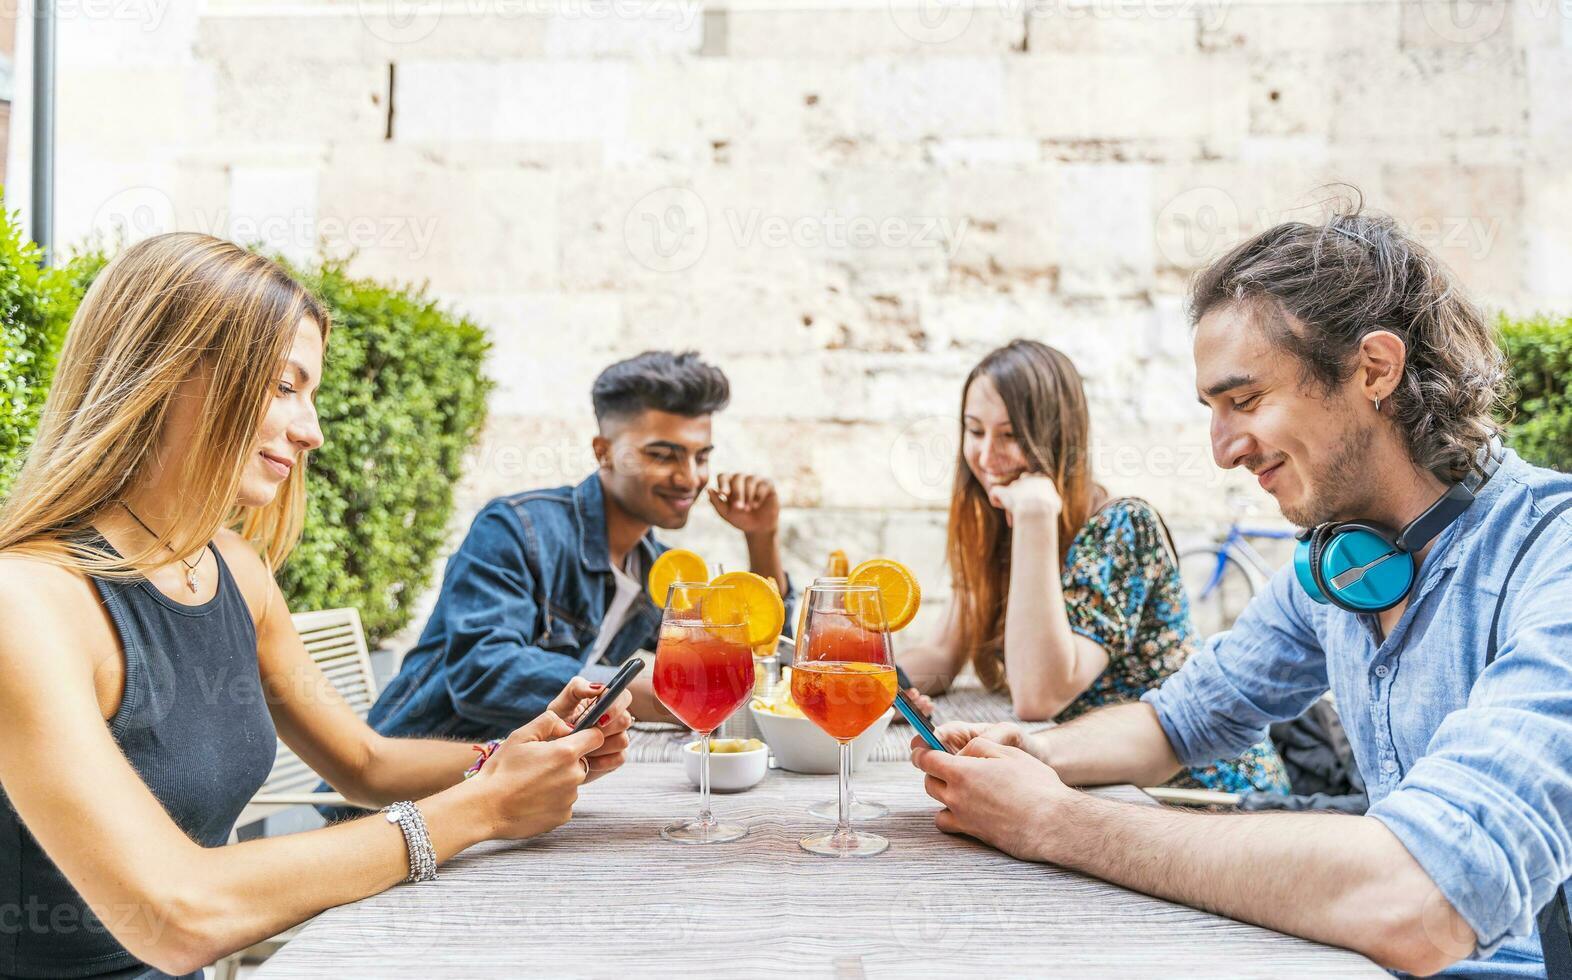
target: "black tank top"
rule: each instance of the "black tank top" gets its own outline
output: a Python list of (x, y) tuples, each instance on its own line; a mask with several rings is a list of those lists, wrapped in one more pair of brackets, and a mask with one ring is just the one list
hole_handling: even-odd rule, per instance
[[(93, 580), (119, 637), (124, 657), (124, 694), (116, 714), (107, 723), (113, 739), (168, 814), (192, 840), (207, 848), (225, 844), (239, 814), (270, 773), (276, 754), (276, 733), (260, 683), (255, 629), (247, 604), (216, 547), (212, 546), (220, 581), (213, 600), (189, 607), (169, 599), (146, 581)], [(166, 975), (141, 963), (110, 934), (121, 912), (89, 908), (28, 831), (0, 788), (0, 940), (0, 977), (162, 977)], [(60, 765), (70, 765), (69, 733), (62, 733)]]

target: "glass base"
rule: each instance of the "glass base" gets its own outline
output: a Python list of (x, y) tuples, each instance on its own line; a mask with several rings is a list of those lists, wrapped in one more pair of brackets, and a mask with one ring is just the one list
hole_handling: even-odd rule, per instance
[(799, 843), (804, 850), (819, 855), (833, 857), (866, 857), (880, 854), (888, 848), (889, 842), (881, 836), (850, 830), (836, 831), (804, 838)]
[(662, 828), (661, 835), (666, 840), (687, 844), (709, 844), (730, 842), (741, 838), (747, 834), (749, 828), (740, 824), (712, 820), (706, 823), (696, 819), (688, 819), (669, 824)]
[[(888, 807), (882, 804), (853, 800), (849, 806), (849, 818), (853, 820), (869, 820), (882, 818), (889, 815)], [(807, 810), (808, 814), (814, 817), (831, 821), (839, 821), (838, 800), (832, 799), (812, 806)]]

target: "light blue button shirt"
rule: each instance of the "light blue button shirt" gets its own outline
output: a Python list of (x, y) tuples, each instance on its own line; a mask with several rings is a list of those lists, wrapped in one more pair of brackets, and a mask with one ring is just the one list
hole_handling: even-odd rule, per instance
[(1550, 509), (1572, 494), (1572, 476), (1528, 465), (1509, 450), (1501, 467), (1471, 507), (1435, 540), (1403, 617), (1383, 640), (1377, 620), (1314, 603), (1284, 568), (1242, 614), (1231, 632), (1217, 635), (1160, 687), (1146, 694), (1181, 762), (1188, 765), (1236, 753), (1263, 737), (1269, 724), (1296, 717), (1330, 688), (1370, 795), (1369, 815), (1383, 822), (1402, 842), (1478, 936), (1475, 957), (1445, 972), (1465, 976), (1544, 976), (1534, 916), (1551, 898), (1557, 884), (1572, 878), (1572, 509), (1555, 517), (1526, 554), (1512, 578), (1501, 617), (1497, 660), (1486, 670), (1488, 630), (1506, 573), (1531, 530)]

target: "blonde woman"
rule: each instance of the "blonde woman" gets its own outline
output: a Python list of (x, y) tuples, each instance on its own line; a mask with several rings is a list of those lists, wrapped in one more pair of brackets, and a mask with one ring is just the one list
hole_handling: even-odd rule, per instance
[[(540, 717), (512, 733), (472, 780), (461, 777), (477, 756), (467, 744), (381, 738), (354, 715), (305, 652), (269, 569), (286, 556), (302, 525), (305, 459), (323, 440), (313, 402), (330, 323), (323, 308), (273, 262), (210, 236), (172, 233), (134, 245), (102, 271), (72, 322), (35, 444), (0, 514), (0, 846), (0, 976), (197, 976), (201, 966), (327, 909), (433, 873), (436, 864), (480, 840), (538, 835), (569, 820), (579, 784), (620, 765), (626, 744), (626, 699), (587, 732), (570, 736), (563, 718), (596, 692), (576, 678)], [(219, 846), (274, 762), (275, 733), (351, 800), (387, 812), (298, 835)]]

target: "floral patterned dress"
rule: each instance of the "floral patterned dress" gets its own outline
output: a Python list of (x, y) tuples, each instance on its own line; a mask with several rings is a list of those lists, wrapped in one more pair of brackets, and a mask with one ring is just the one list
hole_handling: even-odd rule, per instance
[[(1061, 578), (1071, 630), (1101, 645), (1109, 655), (1108, 667), (1055, 719), (1063, 722), (1096, 707), (1137, 700), (1182, 666), (1197, 644), (1177, 563), (1161, 520), (1151, 506), (1140, 499), (1124, 498), (1112, 501), (1090, 517), (1072, 540)], [(1283, 764), (1270, 740), (1264, 740), (1237, 757), (1186, 770), (1167, 785), (1235, 792), (1266, 791), (1286, 794), (1291, 791)]]

